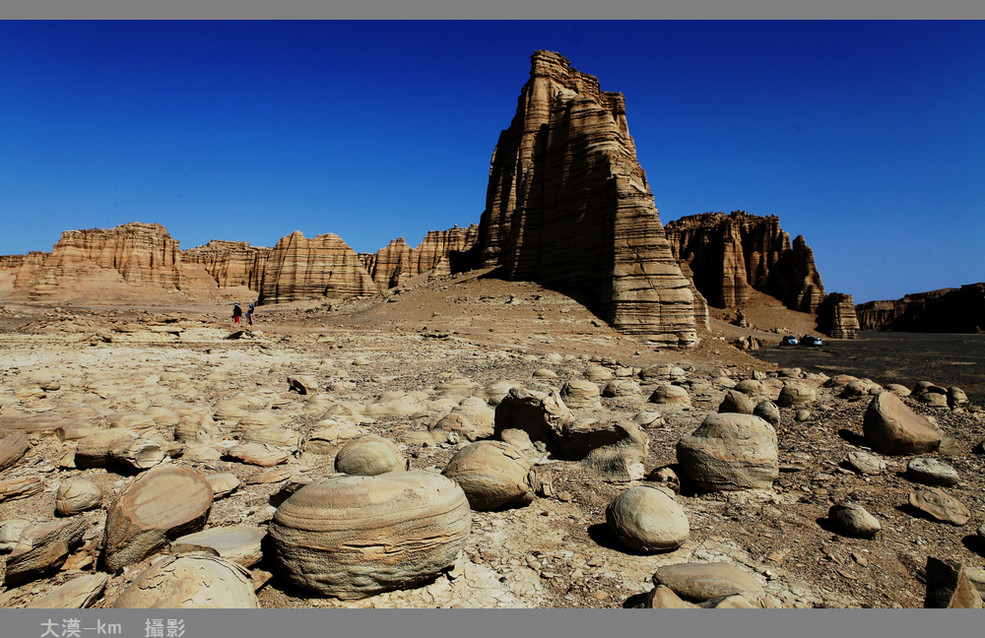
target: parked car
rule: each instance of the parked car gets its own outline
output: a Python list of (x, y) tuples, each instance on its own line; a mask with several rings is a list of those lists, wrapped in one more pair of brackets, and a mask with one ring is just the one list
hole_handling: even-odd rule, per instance
[(799, 343), (803, 346), (818, 347), (823, 345), (821, 339), (817, 337), (809, 335), (805, 335), (799, 339)]
[(791, 335), (787, 335), (782, 338), (780, 345), (783, 346), (795, 346), (799, 344), (799, 341), (797, 337)]

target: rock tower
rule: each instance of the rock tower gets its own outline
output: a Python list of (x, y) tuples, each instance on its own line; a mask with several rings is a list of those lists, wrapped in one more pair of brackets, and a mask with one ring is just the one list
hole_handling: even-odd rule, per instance
[(487, 198), (479, 229), (479, 258), (482, 267), (498, 267), (506, 279), (534, 281), (572, 295), (617, 329), (628, 333), (648, 335), (667, 345), (692, 346), (697, 342), (692, 293), (674, 258), (628, 130), (624, 97), (619, 93), (601, 91), (597, 78), (573, 69), (567, 59), (556, 53), (538, 50), (533, 54), (530, 78), (522, 90), (512, 125), (501, 134), (492, 158)]

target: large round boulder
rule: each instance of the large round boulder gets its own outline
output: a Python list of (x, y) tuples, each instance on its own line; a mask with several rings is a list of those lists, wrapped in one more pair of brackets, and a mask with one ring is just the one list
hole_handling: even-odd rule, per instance
[(601, 408), (600, 387), (591, 381), (583, 379), (574, 379), (564, 384), (561, 390), (561, 398), (568, 407), (573, 409), (592, 408)]
[(608, 526), (621, 543), (632, 549), (643, 552), (662, 552), (674, 550), (686, 541), (690, 533), (689, 522), (685, 512), (670, 494), (662, 488), (644, 485), (639, 485), (630, 488), (618, 495), (609, 505), (606, 510), (606, 518)]
[(691, 435), (683, 437), (678, 443), (676, 448), (678, 461), (684, 473), (701, 489), (707, 491), (726, 491), (753, 488), (770, 488), (779, 471), (776, 430), (759, 416), (731, 413), (710, 414)]
[(443, 471), (443, 475), (453, 480), (462, 487), (473, 510), (488, 511), (509, 503), (527, 505), (535, 499), (535, 490), (538, 484), (532, 465), (520, 449), (504, 442), (492, 441), (481, 441), (464, 446), (452, 458)]
[(268, 527), (273, 557), (279, 571), (293, 584), (318, 593), (343, 599), (358, 599), (385, 591), (410, 587), (432, 578), (452, 564), (460, 552), (470, 531), (471, 513), (465, 493), (457, 483), (443, 476), (423, 471), (403, 471), (370, 476), (335, 476), (312, 482), (298, 490), (279, 506)]
[(190, 554), (181, 556), (170, 556), (157, 561), (139, 575), (133, 582), (113, 603), (114, 608), (162, 609), (191, 608), (258, 608), (259, 604), (248, 572), (241, 567), (216, 557), (205, 554)]
[(882, 392), (874, 397), (870, 403), (863, 418), (863, 432), (867, 440), (875, 447), (885, 453), (895, 455), (920, 454), (937, 450), (941, 441), (941, 433), (928, 419), (913, 412), (892, 392)]

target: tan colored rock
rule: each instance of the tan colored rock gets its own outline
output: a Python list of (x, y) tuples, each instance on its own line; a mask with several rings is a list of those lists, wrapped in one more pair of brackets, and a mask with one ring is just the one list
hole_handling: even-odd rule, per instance
[(966, 524), (971, 519), (971, 513), (960, 501), (940, 488), (927, 488), (911, 492), (908, 497), (909, 504), (918, 510), (936, 520), (958, 526)]
[(89, 607), (99, 596), (103, 591), (108, 581), (108, 575), (104, 573), (95, 573), (77, 577), (56, 587), (46, 594), (26, 606), (26, 608), (41, 609), (81, 609)]
[(618, 93), (601, 91), (597, 78), (572, 69), (568, 60), (555, 52), (535, 51), (529, 81), (525, 84), (512, 125), (500, 135), (492, 160), (486, 206), (480, 221), (479, 250), (481, 267), (501, 267), (506, 279), (532, 281), (569, 290), (580, 300), (616, 328), (630, 333), (651, 335), (662, 344), (689, 347), (696, 343), (692, 293), (669, 248), (645, 175), (636, 158), (635, 145), (628, 131), (624, 96)]
[(850, 536), (867, 537), (875, 536), (881, 529), (880, 523), (863, 507), (855, 503), (839, 503), (834, 505), (829, 509), (828, 518), (841, 532)]
[(647, 553), (671, 551), (681, 546), (689, 537), (690, 529), (688, 518), (684, 511), (672, 496), (659, 487), (638, 485), (621, 492), (606, 508), (606, 520), (610, 529), (621, 543), (634, 550)]
[(730, 413), (753, 414), (757, 404), (747, 395), (741, 392), (734, 390), (728, 390), (725, 396), (717, 411), (723, 413), (732, 412)]
[(802, 237), (798, 237), (791, 243), (789, 234), (782, 230), (777, 216), (760, 217), (741, 210), (730, 213), (708, 213), (683, 217), (667, 224), (666, 233), (676, 260), (689, 264), (695, 285), (711, 305), (720, 308), (740, 308), (748, 299), (752, 288), (774, 297), (791, 309), (813, 313), (826, 295), (814, 263), (813, 254)]
[(443, 470), (442, 474), (458, 483), (466, 494), (471, 508), (476, 511), (488, 511), (509, 503), (524, 505), (531, 503), (540, 484), (530, 462), (521, 450), (505, 442), (493, 441), (480, 441), (465, 446), (454, 455)]
[(92, 281), (151, 286), (172, 290), (181, 288), (181, 278), (179, 242), (170, 237), (166, 228), (158, 224), (130, 223), (110, 229), (71, 230), (63, 232), (61, 238), (54, 246), (52, 252), (37, 268), (31, 281), (25, 283), (34, 298), (43, 297), (77, 288), (83, 283)]
[(15, 547), (6, 560), (5, 585), (11, 587), (40, 577), (61, 567), (67, 559), (71, 549), (80, 542), (88, 525), (87, 521), (81, 517), (64, 519), (31, 525), (23, 530)]
[(398, 447), (391, 441), (375, 434), (368, 434), (349, 441), (338, 453), (335, 460), (335, 470), (341, 473), (366, 476), (373, 476), (390, 472), (405, 470), (409, 467), (408, 461)]
[(594, 409), (601, 408), (600, 391), (598, 386), (594, 383), (590, 381), (582, 379), (574, 379), (565, 383), (561, 390), (560, 395), (566, 406), (573, 409)]
[(667, 384), (664, 384), (657, 387), (650, 396), (649, 401), (655, 404), (688, 406), (691, 404), (690, 397), (686, 389), (680, 386)]
[(261, 543), (266, 534), (265, 530), (250, 525), (235, 525), (233, 526), (212, 528), (176, 538), (171, 544), (171, 553), (178, 554), (197, 552), (212, 552), (222, 559), (249, 569), (262, 559)]
[(139, 561), (165, 546), (169, 540), (204, 528), (213, 502), (213, 488), (203, 476), (191, 470), (174, 466), (165, 466), (150, 470), (128, 483), (108, 510), (105, 541), (105, 565), (112, 571)]
[(563, 458), (579, 461), (584, 468), (606, 481), (615, 482), (628, 482), (642, 479), (645, 473), (644, 463), (649, 449), (649, 438), (637, 423), (630, 421), (598, 421), (591, 419), (583, 419), (574, 422), (567, 426), (556, 444)]
[(79, 477), (63, 480), (56, 491), (55, 513), (60, 516), (69, 516), (102, 506), (103, 490), (95, 483)]
[(785, 383), (782, 388), (776, 402), (777, 406), (781, 407), (798, 408), (808, 406), (816, 400), (816, 392), (813, 388), (801, 383)]
[(245, 442), (231, 447), (225, 452), (225, 456), (247, 464), (263, 467), (271, 467), (287, 462), (290, 457), (289, 453), (279, 448), (266, 443), (250, 442)]
[(0, 440), (0, 472), (10, 467), (23, 457), (31, 446), (25, 433), (14, 433)]
[(361, 598), (384, 591), (411, 587), (431, 578), (452, 564), (460, 552), (471, 528), (471, 513), (465, 493), (455, 482), (443, 476), (420, 471), (407, 471), (371, 476), (347, 476), (322, 479), (302, 487), (279, 506), (268, 528), (272, 543), (272, 558), (279, 566), (280, 573), (295, 585), (341, 599)]
[(843, 293), (830, 293), (824, 299), (817, 309), (819, 329), (826, 334), (835, 339), (856, 339), (860, 330), (860, 327), (853, 300), (851, 295)]
[(643, 604), (644, 608), (663, 609), (700, 609), (698, 605), (684, 600), (680, 597), (670, 588), (664, 585), (659, 585), (645, 594)]
[(657, 585), (667, 586), (683, 599), (691, 601), (700, 602), (746, 592), (760, 592), (764, 589), (757, 579), (749, 572), (729, 563), (716, 562), (710, 563), (692, 562), (667, 565), (658, 568), (653, 577), (653, 582)]
[(750, 488), (769, 489), (779, 473), (776, 432), (771, 425), (757, 416), (731, 413), (710, 414), (692, 434), (684, 437), (677, 443), (677, 457), (683, 471), (700, 489), (708, 491), (745, 489)]
[(246, 242), (211, 240), (207, 244), (191, 249), (180, 251), (184, 268), (194, 265), (201, 266), (216, 282), (218, 288), (227, 288), (244, 286), (254, 291), (259, 291), (266, 262), (272, 249), (264, 247), (255, 247)]
[(520, 388), (511, 388), (509, 392), (498, 405), (495, 412), (495, 432), (498, 437), (503, 430), (513, 428), (524, 430), (532, 442), (541, 442), (552, 446), (574, 420), (574, 416), (564, 403), (557, 391), (544, 395)]
[(145, 470), (161, 463), (167, 457), (167, 452), (162, 441), (153, 438), (145, 437), (129, 429), (116, 428), (95, 433), (78, 440), (75, 451), (75, 462), (77, 467), (82, 468), (123, 466), (129, 469)]
[(112, 604), (113, 609), (195, 609), (260, 608), (248, 571), (243, 568), (219, 558), (203, 554), (164, 557), (139, 574), (130, 586), (122, 592)]
[(900, 399), (892, 392), (882, 392), (872, 399), (863, 418), (863, 432), (867, 440), (875, 447), (887, 454), (922, 454), (936, 450), (940, 444), (942, 436), (939, 430), (925, 418), (916, 414), (902, 403)]
[(23, 499), (39, 493), (44, 490), (45, 482), (43, 478), (39, 476), (27, 476), (18, 478), (0, 481), (0, 502)]
[(281, 239), (271, 250), (265, 269), (257, 304), (276, 303), (331, 297), (342, 297), (377, 294), (377, 287), (360, 262), (357, 254), (338, 235), (326, 234), (308, 239), (298, 230), (290, 235)]

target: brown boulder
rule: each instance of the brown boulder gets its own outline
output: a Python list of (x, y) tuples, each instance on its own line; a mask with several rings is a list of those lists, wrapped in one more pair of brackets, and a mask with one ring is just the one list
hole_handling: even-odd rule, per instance
[(915, 414), (893, 393), (888, 391), (877, 394), (869, 404), (863, 419), (863, 433), (871, 444), (884, 453), (898, 455), (927, 453), (936, 450), (940, 444), (942, 436), (940, 431), (924, 417)]

